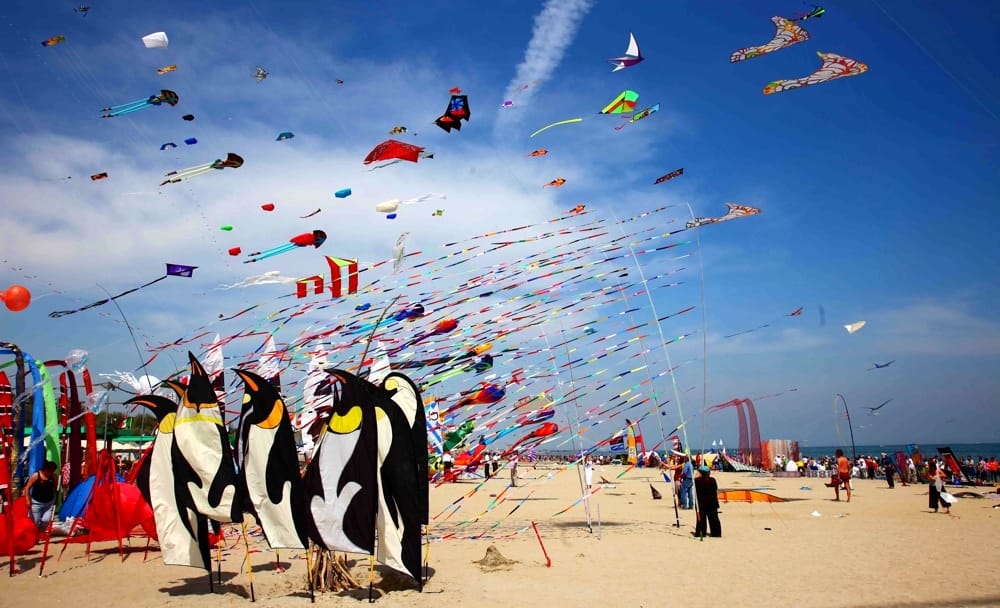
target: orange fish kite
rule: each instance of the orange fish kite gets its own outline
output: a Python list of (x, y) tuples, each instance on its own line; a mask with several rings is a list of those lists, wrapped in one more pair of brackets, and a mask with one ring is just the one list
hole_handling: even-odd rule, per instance
[(548, 186), (557, 187), (562, 187), (566, 182), (566, 178), (559, 177), (542, 186), (543, 188)]
[(547, 149), (541, 148), (543, 149), (538, 149), (531, 152), (528, 156), (533, 157), (537, 157), (547, 155), (548, 152)]

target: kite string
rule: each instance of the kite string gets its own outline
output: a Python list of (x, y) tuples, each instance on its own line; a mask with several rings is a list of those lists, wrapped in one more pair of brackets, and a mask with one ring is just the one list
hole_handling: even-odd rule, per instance
[[(654, 316), (663, 351), (666, 358), (668, 369), (672, 369), (673, 367), (666, 340), (655, 304), (651, 294), (647, 280), (631, 243), (629, 243), (628, 247), (643, 285)], [(678, 416), (681, 421), (684, 421), (682, 406), (679, 389), (678, 389), (675, 375), (671, 370), (670, 377), (678, 412)], [(684, 436), (684, 442), (685, 451), (690, 452), (686, 430), (686, 425), (683, 425), (681, 429)], [(612, 208), (611, 212), (616, 221), (619, 221)]]
[(988, 114), (994, 119), (1000, 121), (1000, 117), (989, 107), (977, 97), (971, 89), (966, 84), (961, 81), (938, 60), (905, 28), (893, 17), (885, 10), (877, 0), (870, 0), (904, 35), (946, 75), (970, 97)]
[[(702, 325), (703, 374), (702, 387), (702, 409), (701, 452), (704, 453), (705, 447), (705, 431), (706, 421), (705, 410), (707, 406), (707, 379), (708, 375), (707, 354), (707, 317), (705, 287), (704, 260), (700, 240), (700, 231), (696, 229), (694, 231), (698, 248), (699, 264), (701, 279), (700, 293), (701, 303)], [(686, 203), (693, 221), (695, 217), (691, 205)]]
[(107, 294), (110, 300), (118, 311), (122, 318), (130, 335), (138, 357), (140, 362), (140, 367), (143, 371), (143, 374), (148, 378), (149, 376), (145, 360), (137, 343), (135, 335), (131, 325), (125, 316), (123, 311), (115, 298), (111, 296), (110, 292), (100, 284), (96, 285)]

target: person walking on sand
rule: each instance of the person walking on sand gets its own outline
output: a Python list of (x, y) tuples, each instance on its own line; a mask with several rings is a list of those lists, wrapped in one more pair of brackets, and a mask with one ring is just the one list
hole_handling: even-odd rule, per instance
[(837, 475), (834, 480), (835, 500), (840, 501), (840, 486), (842, 482), (846, 489), (847, 498), (846, 502), (851, 502), (851, 463), (844, 455), (843, 450), (837, 449), (835, 453), (836, 457)]
[(881, 464), (885, 474), (886, 480), (890, 489), (894, 489), (895, 464), (890, 456), (889, 456), (884, 451), (881, 455)]

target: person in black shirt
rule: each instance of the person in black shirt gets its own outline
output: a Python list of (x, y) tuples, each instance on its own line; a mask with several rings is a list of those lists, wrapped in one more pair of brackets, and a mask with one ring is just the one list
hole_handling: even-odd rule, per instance
[(710, 476), (710, 467), (702, 465), (698, 470), (700, 474), (694, 481), (698, 512), (696, 527), (694, 535), (703, 538), (706, 533), (706, 523), (709, 530), (709, 537), (721, 537), (721, 524), (718, 514), (719, 505), (718, 496), (718, 488), (716, 480)]
[(881, 464), (885, 474), (889, 489), (894, 489), (894, 476), (896, 471), (895, 464), (890, 456), (889, 457), (884, 451), (881, 455)]
[(45, 461), (43, 468), (30, 477), (24, 489), (24, 494), (29, 502), (31, 518), (39, 530), (44, 531), (53, 517), (56, 493), (56, 464), (51, 461)]

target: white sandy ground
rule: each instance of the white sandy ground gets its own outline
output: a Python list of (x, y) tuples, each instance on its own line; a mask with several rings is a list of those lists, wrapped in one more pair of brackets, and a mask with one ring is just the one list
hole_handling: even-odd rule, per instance
[[(599, 467), (594, 477), (614, 480), (616, 487), (603, 489), (591, 498), (593, 532), (588, 531), (583, 504), (553, 518), (580, 496), (579, 479), (574, 468), (545, 479), (554, 469), (521, 467), (521, 487), (509, 489), (495, 509), (483, 513), (510, 480), (506, 471), (460, 503), (464, 506), (446, 521), (447, 511), (431, 524), (431, 535), (486, 536), (478, 539), (450, 538), (430, 545), (430, 577), (421, 594), (404, 578), (377, 566), (375, 577), (377, 604), (405, 607), (486, 606), (493, 608), (535, 606), (558, 608), (576, 606), (688, 607), (709, 606), (895, 607), (1000, 606), (1000, 512), (994, 499), (962, 499), (952, 510), (953, 516), (929, 513), (925, 485), (888, 489), (884, 481), (856, 480), (852, 503), (836, 502), (822, 479), (784, 479), (733, 473), (716, 474), (720, 488), (774, 488), (768, 492), (794, 500), (782, 503), (722, 504), (723, 539), (693, 539), (694, 511), (680, 511), (681, 528), (677, 528), (669, 490), (655, 472), (635, 469), (615, 480), (622, 467)], [(201, 607), (248, 606), (249, 590), (242, 545), (224, 551), (223, 583), (210, 595), (205, 574), (195, 569), (164, 566), (155, 548), (143, 562), (145, 539), (133, 539), (123, 564), (114, 543), (97, 544), (88, 563), (83, 545), (72, 545), (60, 561), (50, 558), (43, 577), (38, 576), (41, 546), (17, 561), (23, 573), (8, 579), (6, 559), (0, 558), (0, 606)], [(251, 542), (260, 552), (252, 554), (256, 604), (263, 607), (308, 607), (303, 551), (281, 551), (284, 574), (275, 569), (274, 555), (258, 537)], [(431, 517), (477, 486), (474, 481), (431, 487)], [(316, 604), (352, 606), (368, 603), (368, 589), (318, 596)], [(486, 570), (477, 563), (491, 543), (516, 563), (505, 569)], [(364, 584), (368, 581), (367, 557), (350, 555), (353, 575)], [(536, 521), (553, 564), (548, 568), (529, 522)], [(664, 500), (651, 500), (650, 482), (664, 494)], [(507, 515), (524, 497), (530, 497), (513, 515)], [(49, 553), (57, 555), (62, 545), (54, 545)]]

